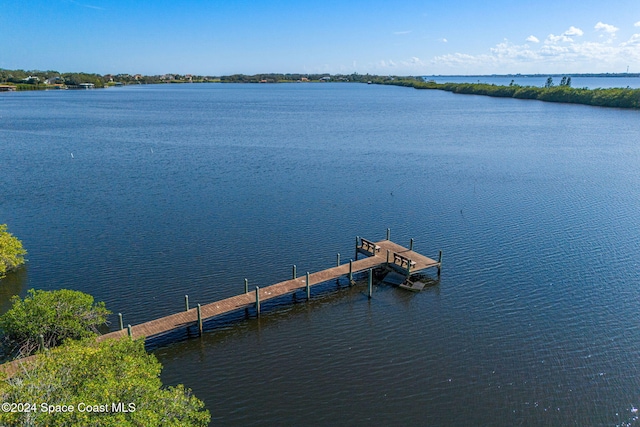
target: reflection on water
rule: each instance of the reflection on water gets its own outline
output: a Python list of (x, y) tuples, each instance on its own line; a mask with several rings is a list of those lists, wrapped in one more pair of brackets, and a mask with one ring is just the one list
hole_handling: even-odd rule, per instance
[(6, 277), (0, 280), (0, 313), (5, 313), (11, 306), (11, 298), (16, 295), (24, 294), (26, 291), (28, 265), (26, 265), (18, 269), (18, 270), (7, 273)]

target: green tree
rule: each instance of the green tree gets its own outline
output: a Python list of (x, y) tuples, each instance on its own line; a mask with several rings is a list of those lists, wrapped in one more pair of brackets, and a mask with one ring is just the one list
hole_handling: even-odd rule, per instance
[[(37, 405), (35, 412), (0, 412), (0, 424), (14, 426), (102, 426), (189, 427), (206, 426), (210, 420), (210, 412), (204, 408), (204, 404), (182, 385), (174, 387), (163, 388), (160, 378), (161, 365), (154, 356), (146, 353), (142, 340), (132, 341), (128, 339), (110, 340), (98, 343), (92, 339), (83, 341), (71, 341), (58, 348), (37, 355), (35, 360), (28, 370), (0, 383), (0, 397), (3, 402), (31, 402)], [(43, 412), (42, 402), (46, 402), (47, 408), (63, 405), (73, 408), (73, 412)]]
[(0, 279), (6, 276), (6, 272), (14, 270), (25, 262), (24, 256), (27, 252), (24, 249), (21, 242), (17, 238), (7, 231), (7, 224), (0, 224)]
[(548, 79), (547, 79), (544, 87), (546, 88), (550, 88), (554, 86), (553, 80), (552, 77), (548, 77)]
[(93, 337), (97, 334), (99, 326), (106, 323), (106, 318), (109, 313), (103, 302), (94, 303), (94, 299), (91, 295), (76, 291), (63, 289), (55, 291), (31, 290), (23, 300), (16, 296), (12, 300), (12, 307), (4, 315), (0, 316), (0, 327), (3, 331), (5, 345), (11, 353), (25, 356), (34, 353), (39, 347), (39, 335), (43, 336), (44, 344), (47, 348), (59, 345), (66, 339), (77, 339)]

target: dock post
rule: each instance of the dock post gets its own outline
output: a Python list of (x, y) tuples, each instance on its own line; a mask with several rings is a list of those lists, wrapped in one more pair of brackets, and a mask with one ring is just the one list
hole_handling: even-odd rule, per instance
[(440, 277), (441, 273), (442, 254), (442, 250), (439, 251), (438, 263), (437, 272), (437, 276)]
[(123, 317), (121, 313), (118, 313), (119, 320), (119, 324), (120, 330), (123, 330), (124, 329), (123, 322)]
[(337, 260), (336, 265), (338, 268), (340, 265), (340, 253), (337, 253), (337, 258), (336, 256)]
[(198, 323), (199, 335), (202, 336), (203, 330), (202, 319), (201, 308), (201, 304), (198, 304), (197, 307), (197, 313)]
[(359, 236), (356, 236), (355, 243), (355, 259), (357, 262), (358, 258), (358, 250)]
[(309, 272), (307, 272), (306, 275), (306, 285), (307, 301), (311, 300), (310, 299), (310, 293), (309, 276)]
[(390, 258), (390, 251), (391, 250), (387, 249), (386, 254), (387, 255), (386, 258), (386, 262), (387, 266), (389, 265), (390, 261), (389, 262)]
[(293, 265), (292, 270), (292, 278), (295, 279), (297, 278), (297, 273), (296, 269), (297, 269), (296, 265)]
[(387, 241), (390, 240), (390, 228), (387, 228), (386, 235), (386, 239)]
[(368, 298), (371, 299), (372, 297), (372, 269), (369, 269), (368, 280)]
[(349, 263), (349, 277), (348, 275), (349, 280), (349, 284), (351, 285), (353, 281), (353, 260), (350, 260)]
[(248, 290), (248, 279), (245, 278), (244, 280), (245, 292), (246, 293), (250, 292)]
[(409, 250), (412, 251), (413, 249), (414, 240), (412, 237), (410, 240), (410, 245)]
[(185, 295), (185, 311), (189, 311), (189, 300), (188, 295)]
[(40, 334), (39, 337), (39, 342), (40, 350), (43, 351), (45, 350), (44, 339), (43, 334)]
[(260, 316), (260, 303), (259, 292), (259, 288), (260, 287), (256, 286), (255, 291), (256, 303), (256, 307), (257, 315)]
[(127, 325), (128, 334), (129, 338), (132, 338), (132, 328), (130, 324)]

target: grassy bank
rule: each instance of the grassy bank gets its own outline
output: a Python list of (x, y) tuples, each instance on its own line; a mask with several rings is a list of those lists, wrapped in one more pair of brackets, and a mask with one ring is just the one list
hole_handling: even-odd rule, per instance
[(397, 85), (411, 87), (418, 89), (427, 89), (442, 90), (460, 94), (469, 94), (522, 99), (531, 99), (549, 102), (555, 102), (579, 104), (606, 107), (640, 109), (640, 89), (622, 88), (593, 89), (581, 88), (573, 88), (567, 85), (544, 87), (511, 85), (505, 86), (477, 83), (444, 83), (426, 82), (417, 78), (398, 78), (400, 79), (374, 81), (372, 83)]

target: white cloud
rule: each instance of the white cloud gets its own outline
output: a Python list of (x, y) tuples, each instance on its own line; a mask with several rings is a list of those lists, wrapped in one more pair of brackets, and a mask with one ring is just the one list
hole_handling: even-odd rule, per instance
[(640, 21), (639, 21), (635, 23), (634, 24), (635, 27), (640, 27)]
[[(594, 37), (594, 29), (586, 36), (582, 30), (572, 26), (558, 35), (551, 34), (543, 40), (531, 35), (517, 44), (505, 39), (499, 43), (482, 51), (471, 53), (467, 51), (452, 52), (422, 60), (416, 56), (373, 61), (361, 69), (374, 73), (409, 74), (413, 75), (428, 74), (448, 74), (545, 73), (613, 72), (626, 70), (628, 64), (640, 63), (640, 31), (622, 40), (617, 40), (614, 35), (620, 36), (622, 30), (617, 30), (614, 26), (604, 27), (608, 24), (599, 23), (597, 31), (605, 38)], [(440, 43), (446, 39), (438, 39)]]
[(630, 39), (626, 42), (621, 43), (620, 46), (623, 47), (632, 46), (630, 47), (636, 46), (640, 46), (640, 34), (633, 34)]
[(438, 40), (441, 42), (446, 43), (449, 41), (445, 38), (442, 38)]
[(585, 33), (582, 30), (573, 26), (569, 26), (571, 27), (566, 31), (562, 34), (564, 35), (569, 36), (581, 36)]
[(553, 34), (549, 34), (549, 35), (545, 41), (545, 44), (553, 44), (559, 42), (573, 42), (573, 39), (563, 34), (557, 36)]
[(614, 34), (620, 29), (612, 25), (603, 23), (602, 22), (598, 22), (595, 26), (594, 28), (598, 31), (603, 31), (610, 34)]
[[(586, 41), (573, 41), (566, 32), (559, 36), (552, 35), (542, 44), (515, 44), (505, 40), (489, 49), (488, 53), (484, 53), (472, 55), (464, 53), (455, 53), (434, 57), (429, 72), (459, 74), (524, 73), (556, 73), (579, 72), (610, 72), (620, 70), (624, 70), (629, 63), (640, 62), (640, 34), (634, 34), (627, 40), (623, 42), (617, 42), (610, 36), (606, 40)], [(578, 35), (578, 31), (571, 31), (574, 35)]]
[(554, 44), (560, 42), (572, 42), (575, 40), (571, 36), (581, 36), (585, 33), (582, 30), (571, 25), (566, 31), (559, 35), (550, 34), (545, 41), (545, 44)]

